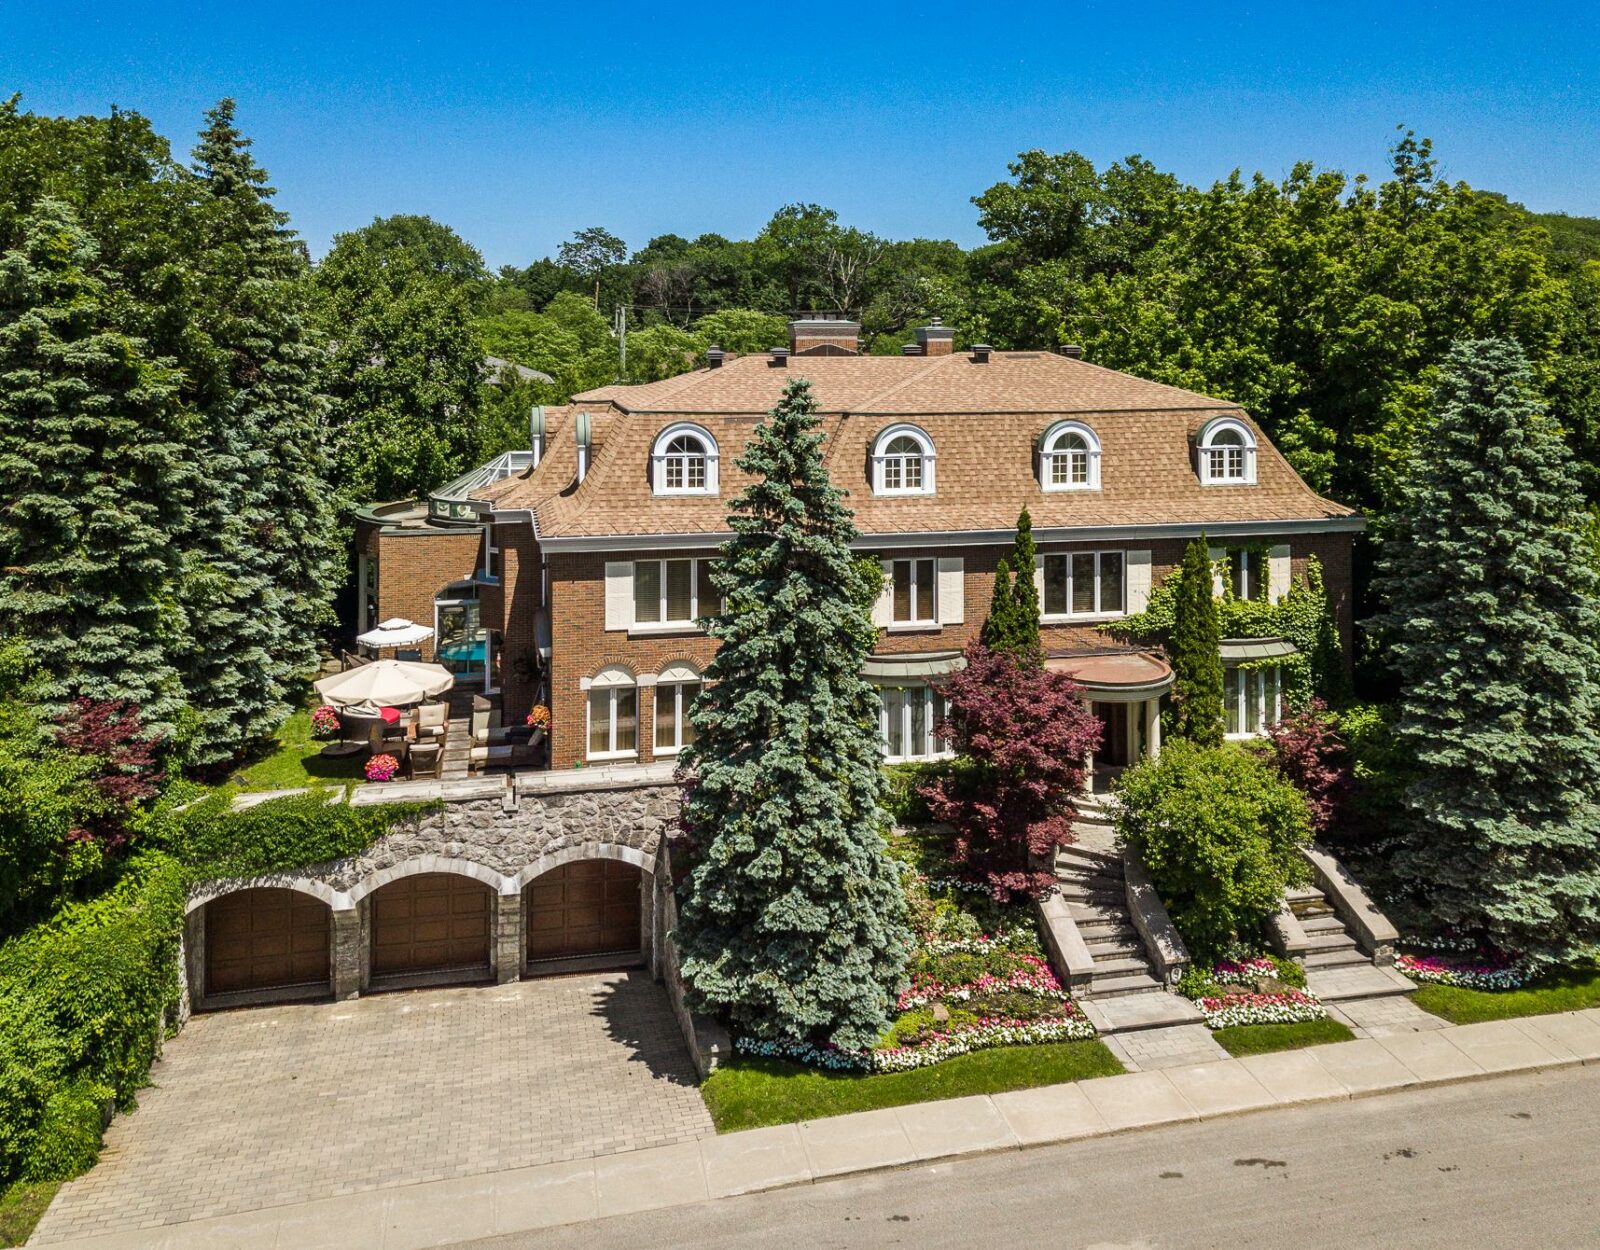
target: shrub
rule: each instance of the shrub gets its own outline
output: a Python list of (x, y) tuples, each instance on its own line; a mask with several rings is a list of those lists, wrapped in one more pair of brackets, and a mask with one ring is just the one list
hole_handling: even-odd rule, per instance
[(1312, 834), (1305, 798), (1265, 763), (1238, 747), (1207, 748), (1176, 739), (1165, 746), (1159, 759), (1144, 761), (1124, 775), (1116, 824), (1122, 840), (1141, 854), (1174, 920), (1197, 960), (1216, 960), (1242, 935), (1255, 935), (1278, 907), (1286, 886), (1308, 879), (1308, 869), (1297, 851)]
[(1348, 750), (1337, 732), (1333, 718), (1320, 700), (1314, 700), (1307, 709), (1292, 714), (1269, 730), (1270, 758), (1280, 774), (1298, 788), (1306, 800), (1313, 833), (1320, 837), (1327, 834), (1339, 823), (1349, 796), (1351, 776)]
[(884, 767), (885, 782), (881, 805), (897, 826), (927, 824), (932, 818), (923, 790), (935, 780), (949, 772), (949, 764), (942, 761), (928, 761), (888, 765)]
[(22, 1168), (22, 1179), (29, 1181), (61, 1181), (70, 1179), (87, 1170), (97, 1160), (101, 1142), (105, 1103), (116, 1095), (112, 1088), (92, 1079), (81, 1079), (55, 1092), (45, 1104), (32, 1148)]
[(182, 867), (167, 856), (149, 853), (130, 862), (119, 883), (96, 899), (64, 908), (56, 917), (0, 946), (0, 1183), (27, 1172), (38, 1177), (88, 1153), (83, 1103), (94, 1101), (93, 1140), (98, 1141), (100, 1099), (112, 1095), (125, 1107), (144, 1080), (159, 1045), (162, 1016), (177, 1001), (179, 936), (187, 893)]
[(1072, 799), (1084, 791), (1084, 760), (1099, 741), (1101, 729), (1070, 678), (1002, 652), (992, 652), (975, 640), (966, 650), (966, 667), (946, 677), (941, 689), (950, 706), (950, 720), (937, 731), (957, 748), (957, 765), (923, 789), (932, 816), (955, 827), (951, 863), (968, 879), (987, 886), (998, 900), (1036, 892), (1054, 883), (1053, 872), (1036, 870), (1032, 862), (1071, 842)]

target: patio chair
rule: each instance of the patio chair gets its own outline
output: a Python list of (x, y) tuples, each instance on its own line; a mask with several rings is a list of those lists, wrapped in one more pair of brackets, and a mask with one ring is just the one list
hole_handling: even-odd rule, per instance
[(419, 743), (412, 745), (408, 753), (409, 761), (409, 775), (413, 780), (425, 777), (436, 778), (440, 776), (442, 748), (438, 743)]
[(449, 712), (449, 708), (443, 703), (423, 704), (416, 710), (412, 723), (412, 738), (418, 743), (434, 742), (442, 746), (446, 737)]

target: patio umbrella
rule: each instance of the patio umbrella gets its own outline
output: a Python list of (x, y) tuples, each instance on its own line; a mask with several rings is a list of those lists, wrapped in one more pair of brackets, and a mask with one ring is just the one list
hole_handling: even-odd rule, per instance
[(440, 665), (390, 659), (384, 659), (355, 667), (315, 682), (315, 688), (321, 697), (333, 706), (357, 716), (377, 716), (381, 707), (414, 704), (449, 690), (454, 684), (454, 675)]
[(358, 644), (374, 648), (412, 646), (434, 636), (434, 630), (404, 618), (392, 618), (382, 622), (375, 628), (357, 636)]

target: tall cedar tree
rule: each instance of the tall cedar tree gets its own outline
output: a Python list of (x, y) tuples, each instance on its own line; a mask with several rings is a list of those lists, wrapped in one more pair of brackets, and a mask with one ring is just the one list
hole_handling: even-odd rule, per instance
[(765, 1039), (825, 1040), (852, 1051), (871, 1046), (887, 1025), (911, 948), (899, 871), (885, 849), (877, 698), (860, 673), (877, 635), (866, 608), (876, 591), (849, 549), (858, 531), (824, 467), (810, 382), (797, 378), (752, 438), (738, 463), (754, 480), (730, 507), (733, 533), (711, 575), (726, 607), (708, 626), (720, 645), (693, 713), (698, 739), (685, 755), (683, 823), (696, 848), (693, 867), (682, 887), (678, 939), (684, 978), (694, 1003), (724, 1016), (742, 1034)]
[(234, 125), (234, 102), (224, 99), (208, 116), (193, 157), (199, 192), (193, 258), (202, 292), (194, 304), (208, 343), (194, 401), (205, 416), (202, 432), (206, 488), (197, 501), (196, 528), (186, 558), (183, 597), (189, 620), (185, 681), (200, 722), (192, 757), (200, 765), (220, 762), (268, 735), (287, 714), (293, 683), (313, 667), (332, 580), (332, 527), (322, 440), (322, 402), (314, 384), (314, 360), (305, 322), (307, 267), (282, 214), (271, 206), (267, 176), (249, 154), (250, 143)]
[(1214, 591), (1214, 571), (1206, 538), (1202, 535), (1188, 545), (1178, 575), (1178, 594), (1170, 644), (1174, 674), (1173, 700), (1169, 732), (1205, 746), (1220, 746), (1224, 736), (1223, 713), (1223, 675), (1220, 653), (1220, 623)]
[(1032, 534), (1031, 518), (1025, 506), (1018, 519), (1016, 542), (1010, 555), (1001, 559), (997, 566), (989, 614), (980, 633), (981, 642), (989, 650), (1006, 653), (1025, 663), (1042, 664), (1039, 596), (1033, 573), (1036, 563), (1036, 547)]
[(1066, 674), (1049, 671), (1026, 655), (990, 650), (977, 641), (967, 647), (965, 667), (946, 678), (940, 688), (949, 705), (949, 720), (937, 730), (958, 752), (954, 766), (922, 789), (932, 816), (956, 829), (951, 858), (958, 871), (1002, 900), (1038, 894), (1055, 883), (1053, 872), (1034, 865), (1049, 862), (1056, 848), (1072, 843), (1073, 798), (1083, 793), (1085, 759), (1099, 746), (1102, 728), (1083, 698), (1083, 691)]
[(113, 296), (95, 272), (97, 249), (66, 202), (44, 197), (22, 223), (20, 243), (0, 257), (0, 621), (0, 632), (28, 637), (46, 703), (60, 710), (72, 699), (126, 700), (140, 707), (147, 728), (168, 729), (184, 703), (179, 674), (168, 658), (169, 641), (183, 626), (168, 594), (186, 529), (191, 482), (184, 447), (187, 436), (174, 375), (166, 362), (149, 357), (142, 342), (119, 331)]
[(1374, 624), (1389, 646), (1404, 691), (1396, 734), (1418, 767), (1405, 796), (1411, 819), (1395, 868), (1440, 922), (1540, 964), (1570, 960), (1600, 941), (1600, 761), (1596, 578), (1584, 536), (1584, 511), (1574, 467), (1560, 430), (1529, 397), (1532, 381), (1524, 354), (1514, 343), (1493, 339), (1461, 343), (1450, 353), (1387, 546), (1379, 588), (1391, 606)]

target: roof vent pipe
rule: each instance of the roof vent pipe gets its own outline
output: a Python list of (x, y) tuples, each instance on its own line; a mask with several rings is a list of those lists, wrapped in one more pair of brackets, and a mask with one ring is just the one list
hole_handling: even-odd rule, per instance
[(992, 350), (992, 346), (985, 344), (973, 344), (971, 348), (972, 358), (975, 363), (988, 364)]
[(705, 354), (707, 364), (710, 369), (717, 369), (723, 366), (725, 353), (718, 345), (710, 345)]
[(543, 445), (546, 434), (546, 415), (544, 405), (535, 405), (531, 410), (529, 423), (530, 441), (529, 445), (532, 454), (533, 466), (537, 467), (542, 457)]
[(1062, 345), (1059, 349), (1059, 354), (1065, 357), (1075, 359), (1079, 359), (1083, 358), (1084, 350), (1081, 345), (1072, 344)]
[(591, 416), (587, 413), (578, 413), (574, 421), (577, 450), (577, 480), (581, 483), (585, 478), (589, 467), (591, 448)]
[(771, 367), (782, 368), (786, 368), (786, 364), (790, 353), (788, 348), (775, 348), (770, 351), (771, 361)]

